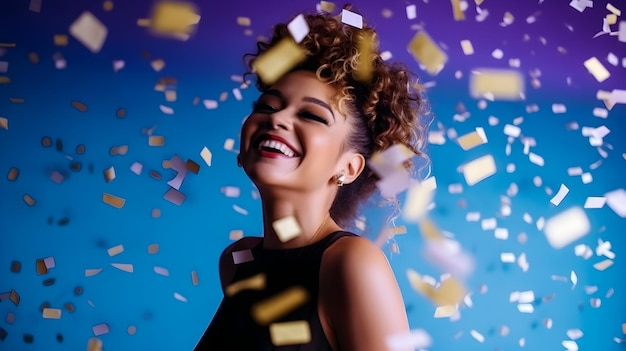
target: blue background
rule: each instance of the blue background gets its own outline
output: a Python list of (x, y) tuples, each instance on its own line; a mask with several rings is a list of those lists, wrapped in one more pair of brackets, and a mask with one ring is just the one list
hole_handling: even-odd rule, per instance
[[(160, 38), (137, 26), (137, 19), (149, 17), (152, 1), (115, 2), (113, 11), (104, 11), (102, 1), (44, 1), (40, 14), (28, 10), (29, 0), (0, 0), (0, 43), (16, 43), (15, 47), (0, 48), (0, 61), (8, 62), (9, 84), (0, 84), (0, 115), (9, 119), (9, 129), (0, 132), (0, 293), (16, 290), (22, 298), (18, 307), (6, 299), (0, 303), (0, 325), (8, 334), (0, 350), (84, 350), (94, 325), (107, 322), (111, 333), (100, 336), (106, 350), (191, 350), (211, 319), (221, 299), (217, 267), (219, 254), (228, 243), (230, 230), (243, 230), (245, 236), (261, 236), (260, 201), (255, 198), (253, 185), (236, 165), (235, 152), (223, 149), (226, 138), (233, 138), (237, 149), (239, 128), (257, 94), (253, 88), (242, 90), (243, 100), (236, 100), (231, 90), (240, 86), (231, 76), (245, 73), (241, 55), (254, 50), (258, 35), (268, 35), (272, 25), (315, 7), (315, 1), (261, 1), (196, 2), (202, 18), (195, 34), (187, 41)], [(581, 13), (568, 6), (568, 1), (485, 1), (481, 8), (490, 11), (484, 22), (475, 21), (476, 5), (470, 1), (465, 21), (454, 21), (450, 1), (416, 1), (417, 19), (407, 20), (404, 1), (354, 1), (357, 9), (380, 33), (381, 49), (393, 53), (392, 61), (404, 62), (420, 75), (436, 117), (430, 130), (455, 130), (459, 136), (483, 126), (490, 142), (466, 152), (452, 139), (427, 147), (438, 186), (430, 219), (457, 239), (476, 261), (475, 273), (466, 281), (474, 306), (460, 305), (460, 320), (433, 319), (435, 305), (412, 290), (405, 274), (409, 268), (438, 278), (442, 271), (422, 258), (422, 240), (416, 226), (407, 222), (408, 234), (395, 237), (401, 254), (384, 246), (402, 290), (412, 328), (424, 328), (433, 338), (432, 350), (516, 350), (524, 337), (526, 350), (559, 350), (568, 329), (580, 328), (585, 335), (576, 342), (582, 350), (624, 350), (622, 324), (626, 322), (626, 296), (624, 292), (624, 220), (608, 207), (586, 210), (592, 226), (590, 233), (579, 241), (595, 250), (599, 239), (611, 242), (615, 265), (600, 273), (591, 266), (605, 258), (594, 255), (588, 261), (574, 255), (574, 243), (558, 251), (550, 247), (541, 231), (521, 218), (527, 212), (535, 221), (584, 204), (586, 198), (624, 187), (626, 108), (618, 103), (604, 120), (593, 116), (593, 108), (605, 106), (595, 97), (597, 90), (626, 89), (626, 44), (609, 35), (592, 38), (601, 29), (607, 2), (598, 1)], [(508, 58), (519, 58), (526, 81), (526, 101), (489, 103), (482, 110), (468, 92), (468, 78), (473, 68), (508, 68)], [(444, 69), (435, 77), (421, 70), (406, 48), (418, 25), (424, 28), (450, 57)], [(69, 25), (84, 11), (91, 11), (110, 30), (102, 50), (94, 55), (68, 33)], [(199, 174), (188, 174), (180, 190), (187, 196), (181, 207), (162, 199), (175, 173), (161, 164), (175, 155), (201, 164)], [(546, 159), (543, 168), (530, 162), (519, 139), (513, 142), (511, 156), (506, 156), (503, 126), (523, 115), (522, 135), (535, 138), (537, 145), (530, 150)], [(497, 174), (469, 188), (457, 166), (486, 154), (495, 156)], [(578, 130), (566, 130), (566, 124), (575, 121), (581, 126), (610, 128), (602, 147), (609, 155), (604, 159)], [(482, 230), (480, 222), (466, 222), (467, 212), (481, 212), (481, 218), (497, 218), (498, 227), (509, 229), (509, 240), (495, 240), (492, 230)], [(522, 314), (509, 299), (510, 292), (533, 290), (537, 298), (534, 314)], [(153, 87), (161, 77), (176, 77), (177, 102), (169, 102)], [(64, 310), (61, 320), (43, 319), (38, 307), (46, 301), (55, 309), (72, 302), (77, 308), (72, 314)], [(596, 55), (612, 76), (599, 84), (582, 63)], [(500, 263), (500, 252), (526, 253), (531, 268), (525, 274), (517, 265)], [(511, 182), (519, 185), (519, 193), (511, 199), (511, 216), (500, 216), (500, 202)], [(385, 218), (370, 207), (365, 236), (375, 238)], [(546, 187), (557, 191), (562, 182), (571, 190), (558, 207), (552, 205)], [(36, 275), (35, 260), (52, 256), (57, 264), (47, 275)], [(154, 134), (166, 137), (164, 147), (150, 147), (143, 129), (155, 126)], [(567, 167), (579, 167), (593, 175), (593, 182), (584, 185), (579, 176), (568, 176)], [(102, 202), (103, 192), (127, 199), (121, 210)], [(463, 103), (471, 116), (464, 122), (453, 121), (457, 104)], [(202, 99), (218, 100), (223, 91), (229, 95), (215, 110), (204, 109)], [(220, 189), (227, 185), (241, 188), (241, 196), (227, 199)], [(209, 168), (198, 155), (205, 145), (214, 155)], [(476, 54), (464, 56), (459, 41), (471, 40)], [(69, 35), (68, 47), (53, 46), (54, 34)], [(552, 279), (553, 275), (569, 278), (572, 269), (578, 276), (578, 285)], [(67, 69), (56, 69), (52, 57), (59, 52), (67, 62)], [(102, 172), (113, 165), (118, 178), (106, 184)], [(110, 156), (109, 148), (128, 144), (128, 154)], [(541, 88), (530, 86), (531, 71), (540, 70)], [(117, 270), (110, 263), (133, 263), (134, 273)], [(164, 59), (165, 69), (156, 73), (149, 64), (153, 59)], [(500, 24), (506, 10), (515, 16), (514, 24), (504, 27)], [(125, 252), (109, 258), (107, 249), (123, 243)], [(20, 168), (19, 178), (11, 183), (6, 176), (12, 167)], [(448, 184), (463, 184), (463, 194), (449, 194)], [(61, 185), (49, 179), (53, 170), (66, 175)], [(567, 105), (567, 113), (553, 114), (552, 103)], [(129, 171), (135, 161), (145, 165), (140, 176)], [(72, 100), (87, 104), (88, 110), (82, 113), (71, 106)], [(486, 336), (482, 345), (469, 335), (473, 329)], [(237, 25), (239, 15), (251, 18), (250, 28)], [(79, 173), (69, 169), (70, 159), (83, 163)], [(168, 268), (169, 278), (154, 273), (153, 266)], [(114, 73), (112, 61), (125, 60), (125, 68)], [(85, 269), (104, 268), (97, 276), (85, 277)], [(10, 272), (12, 261), (22, 262), (21, 273)], [(21, 199), (27, 193), (37, 201), (31, 208)], [(606, 61), (610, 52), (620, 58), (617, 67)], [(159, 253), (148, 254), (148, 244), (159, 243)], [(200, 285), (192, 286), (191, 271), (199, 273)], [(498, 47), (505, 53), (500, 61), (490, 55)], [(174, 115), (161, 113), (160, 104), (174, 108)], [(43, 136), (52, 138), (52, 148), (41, 147)], [(162, 173), (160, 182), (149, 176), (150, 169)], [(115, 117), (119, 107), (128, 110), (125, 119)], [(529, 240), (523, 245), (515, 238), (524, 231)], [(502, 337), (497, 330), (506, 324), (511, 334)], [(41, 61), (34, 65), (27, 57), (34, 51)], [(84, 143), (87, 152), (77, 156), (75, 147)], [(590, 306), (590, 298), (602, 299), (600, 308)], [(500, 118), (496, 127), (488, 124), (489, 115)], [(539, 112), (526, 113), (527, 105), (537, 104)], [(34, 336), (33, 344), (23, 343), (24, 333)], [(247, 216), (234, 211), (233, 204), (248, 210)], [(532, 184), (535, 175), (544, 180), (541, 188)], [(597, 292), (587, 295), (584, 286), (597, 286)], [(548, 317), (554, 321), (550, 330), (541, 323)], [(47, 278), (57, 279), (51, 287), (41, 284)], [(57, 139), (63, 140), (63, 151), (54, 149)], [(382, 9), (391, 9), (392, 18), (382, 17)], [(517, 166), (513, 174), (505, 171), (510, 162)], [(187, 303), (174, 299), (174, 292), (186, 297)], [(73, 294), (76, 286), (85, 288), (81, 296)], [(126, 332), (131, 324), (138, 330), (134, 336)], [(161, 210), (160, 218), (150, 216), (154, 208)], [(591, 170), (590, 165), (602, 159), (601, 167)], [(9, 98), (24, 98), (25, 103), (12, 103)], [(16, 317), (10, 324), (6, 317), (10, 312)], [(57, 332), (63, 335), (63, 343), (56, 342)], [(626, 12), (621, 1), (612, 3)], [(534, 14), (534, 24), (525, 20)], [(68, 225), (57, 223), (67, 217)]]

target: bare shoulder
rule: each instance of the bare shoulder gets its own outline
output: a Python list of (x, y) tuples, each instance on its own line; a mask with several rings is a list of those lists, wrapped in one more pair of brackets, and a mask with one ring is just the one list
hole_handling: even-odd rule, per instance
[(223, 251), (220, 257), (219, 266), (220, 278), (223, 290), (231, 283), (235, 272), (235, 266), (232, 254), (235, 252), (252, 248), (261, 242), (264, 238), (260, 237), (244, 237), (226, 247)]
[(384, 253), (368, 239), (359, 237), (345, 237), (338, 240), (325, 251), (320, 272), (320, 303), (324, 311), (324, 315), (332, 331), (332, 336), (341, 350), (387, 350), (387, 337), (408, 332), (408, 324), (403, 299), (394, 274)]

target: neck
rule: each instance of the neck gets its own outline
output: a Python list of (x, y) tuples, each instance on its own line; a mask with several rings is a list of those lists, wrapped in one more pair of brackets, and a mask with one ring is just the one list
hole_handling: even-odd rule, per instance
[[(263, 247), (273, 249), (282, 249), (302, 247), (311, 244), (320, 240), (332, 232), (342, 229), (330, 217), (329, 211), (332, 204), (332, 200), (329, 201), (328, 196), (322, 196), (325, 194), (299, 193), (278, 194), (274, 191), (271, 194), (267, 193), (261, 193), (263, 208), (264, 232), (264, 238)], [(278, 220), (289, 216), (293, 216), (296, 220), (301, 230), (300, 235), (283, 243), (273, 227), (273, 223)]]

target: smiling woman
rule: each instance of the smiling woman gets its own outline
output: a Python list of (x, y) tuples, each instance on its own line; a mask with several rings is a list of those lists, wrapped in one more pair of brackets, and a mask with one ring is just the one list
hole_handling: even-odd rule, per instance
[[(382, 251), (368, 240), (343, 230), (353, 219), (360, 203), (374, 193), (379, 178), (367, 167), (371, 156), (399, 143), (419, 155), (424, 142), (421, 115), (424, 104), (409, 71), (402, 66), (385, 63), (378, 52), (376, 32), (370, 27), (354, 28), (327, 13), (304, 16), (310, 30), (299, 45), (305, 59), (269, 85), (259, 76), (257, 86), (262, 93), (242, 127), (239, 164), (257, 187), (262, 198), (264, 229), (263, 238), (246, 237), (227, 247), (220, 258), (220, 272), (224, 298), (211, 323), (197, 345), (196, 350), (389, 350), (391, 338), (409, 333), (403, 300), (393, 273)], [(291, 35), (287, 24), (278, 24), (269, 43), (260, 42), (250, 64)], [(362, 67), (370, 67), (364, 76)], [(412, 170), (412, 162), (404, 165)]]

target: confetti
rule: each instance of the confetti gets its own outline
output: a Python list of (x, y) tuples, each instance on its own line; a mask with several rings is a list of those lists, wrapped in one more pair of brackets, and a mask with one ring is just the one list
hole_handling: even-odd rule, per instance
[(185, 195), (176, 189), (172, 188), (171, 188), (165, 193), (166, 194), (162, 197), (172, 203), (180, 206), (184, 201), (186, 197)]
[(343, 9), (341, 15), (341, 22), (357, 28), (362, 29), (363, 25), (363, 20), (361, 15), (355, 13), (348, 10)]
[(193, 286), (198, 286), (199, 284), (199, 280), (198, 273), (196, 271), (192, 271), (191, 273), (192, 281)]
[(514, 70), (480, 69), (478, 70), (473, 70), (470, 76), (470, 93), (473, 98), (486, 98), (490, 100), (520, 100), (524, 94), (524, 82), (523, 77), (518, 71)]
[(563, 184), (561, 184), (558, 192), (557, 193), (550, 201), (553, 205), (558, 206), (569, 192), (569, 188)]
[(85, 272), (85, 276), (87, 277), (94, 276), (98, 274), (104, 270), (100, 268), (96, 269), (86, 269)]
[(130, 168), (133, 173), (137, 175), (141, 175), (143, 169), (143, 165), (142, 164), (138, 162), (134, 162), (131, 166)]
[(153, 8), (151, 16), (148, 22), (151, 30), (154, 34), (167, 36), (185, 40), (192, 34), (201, 18), (194, 4), (189, 2), (175, 1), (158, 1)]
[(227, 187), (222, 187), (220, 190), (225, 196), (231, 198), (235, 198), (240, 196), (240, 190), (238, 187), (226, 186)]
[(443, 318), (450, 317), (454, 315), (458, 312), (458, 306), (456, 305), (445, 305), (441, 306), (437, 306), (433, 317), (436, 318)]
[(120, 245), (115, 246), (108, 249), (107, 252), (110, 257), (116, 256), (124, 251), (124, 246), (120, 244)]
[(233, 296), (243, 290), (261, 290), (265, 289), (266, 281), (266, 277), (264, 273), (260, 273), (251, 277), (235, 282), (231, 284), (225, 288), (225, 296), (229, 297)]
[(134, 270), (133, 264), (114, 263), (111, 263), (112, 266), (120, 270), (130, 273), (132, 273)]
[(0, 128), (4, 129), (5, 130), (9, 130), (9, 121), (8, 119), (4, 117), (0, 117)]
[(620, 21), (619, 26), (618, 37), (618, 41), (624, 43), (626, 43), (626, 21)]
[(251, 21), (249, 17), (237, 17), (237, 24), (241, 26), (249, 26), (251, 25)]
[(43, 318), (46, 319), (60, 319), (62, 314), (62, 310), (60, 309), (48, 308), (44, 308), (43, 311)]
[(296, 218), (292, 215), (273, 221), (272, 226), (281, 242), (286, 242), (300, 235), (302, 231), (298, 222)]
[(205, 99), (204, 101), (203, 99), (203, 103), (205, 107), (205, 108), (210, 110), (212, 109), (216, 109), (218, 106), (218, 102), (215, 100)]
[(29, 11), (39, 13), (41, 12), (42, 0), (30, 0), (29, 7)]
[(301, 13), (288, 24), (288, 28), (293, 38), (296, 43), (300, 43), (306, 36), (309, 32), (309, 27), (303, 15)]
[(229, 233), (229, 239), (232, 240), (238, 240), (242, 238), (243, 236), (243, 231), (241, 230), (231, 230)]
[(620, 188), (604, 194), (604, 196), (606, 199), (606, 203), (616, 214), (622, 218), (626, 218), (626, 190)]
[(473, 55), (474, 53), (474, 49), (472, 44), (470, 40), (463, 40), (460, 42), (462, 49), (463, 53), (466, 55)]
[(233, 150), (234, 144), (235, 143), (234, 139), (230, 138), (227, 138), (224, 143), (224, 149), (229, 151)]
[(532, 152), (529, 153), (529, 158), (530, 162), (537, 165), (541, 167), (544, 166), (545, 163), (543, 157), (540, 156)]
[(148, 141), (149, 146), (158, 146), (156, 147), (164, 146), (164, 136), (156, 136), (153, 135), (149, 136), (149, 143)]
[(159, 245), (155, 243), (154, 244), (150, 244), (148, 247), (148, 250), (149, 254), (154, 254), (158, 253), (159, 249)]
[(24, 194), (23, 199), (24, 202), (30, 206), (34, 206), (36, 202), (30, 195), (26, 194)]
[(234, 264), (239, 264), (247, 262), (253, 261), (254, 259), (252, 252), (250, 249), (245, 249), (247, 250), (244, 250), (232, 252), (232, 255)]
[(584, 210), (579, 207), (573, 207), (552, 217), (545, 222), (544, 232), (548, 241), (553, 248), (558, 249), (562, 248), (586, 235), (590, 229), (590, 223)]
[(19, 169), (15, 167), (11, 167), (7, 176), (7, 180), (12, 181), (18, 180), (17, 179), (19, 175)]
[(406, 11), (407, 19), (412, 20), (416, 18), (417, 17), (416, 10), (416, 5), (412, 4), (406, 6)]
[(100, 323), (102, 324), (98, 324), (92, 327), (92, 330), (94, 334), (94, 336), (98, 336), (102, 335), (107, 334), (110, 332), (110, 328), (109, 328), (108, 324), (104, 323)]
[(248, 211), (245, 209), (239, 206), (235, 205), (233, 205), (233, 209), (237, 212), (243, 215), (248, 215)]
[(471, 336), (476, 340), (481, 343), (483, 343), (485, 339), (484, 336), (477, 331), (473, 329), (470, 332)]
[(416, 33), (408, 45), (408, 49), (416, 61), (422, 65), (429, 74), (436, 75), (443, 69), (448, 59), (447, 54), (442, 50), (439, 47), (430, 37), (426, 32), (422, 31)]
[(300, 62), (306, 58), (301, 48), (290, 38), (284, 38), (257, 58), (252, 64), (252, 66), (259, 78), (266, 84), (271, 84), (275, 82)]
[(428, 348), (432, 343), (432, 339), (426, 331), (422, 329), (412, 329), (409, 333), (405, 333), (393, 335), (388, 336), (386, 342), (387, 346), (393, 351), (403, 350), (410, 349), (421, 349)]
[(335, 11), (335, 5), (333, 2), (327, 1), (320, 1), (319, 5), (320, 9), (321, 10), (326, 12), (331, 13)]
[(452, 7), (453, 13), (453, 17), (455, 21), (461, 21), (465, 19), (464, 13), (462, 7), (461, 0), (451, 0)]
[(477, 146), (484, 144), (488, 142), (486, 135), (483, 128), (477, 127), (475, 131), (469, 133), (462, 136), (458, 137), (457, 141), (464, 151), (469, 150)]
[(592, 57), (584, 62), (584, 65), (587, 69), (594, 77), (598, 82), (602, 82), (608, 78), (609, 78), (610, 74), (602, 64), (596, 57)]
[(282, 317), (303, 304), (309, 299), (309, 294), (305, 288), (298, 286), (294, 286), (279, 293), (252, 306), (252, 315), (257, 323), (261, 325), (266, 325)]
[(104, 179), (105, 177), (105, 182), (108, 183), (115, 179), (116, 177), (115, 170), (113, 166), (103, 171)]
[(603, 271), (612, 266), (614, 262), (613, 261), (609, 259), (606, 259), (593, 265), (594, 268), (599, 271)]
[(462, 171), (465, 179), (468, 185), (472, 186), (496, 173), (496, 168), (495, 161), (492, 155), (485, 155), (470, 162), (466, 164), (462, 167)]
[(108, 32), (107, 28), (91, 13), (85, 10), (72, 24), (69, 29), (70, 34), (92, 52), (97, 53), (100, 51), (106, 39)]
[(210, 150), (205, 146), (201, 151), (200, 154), (201, 157), (209, 167), (211, 166), (212, 158), (212, 154)]
[(311, 332), (309, 324), (305, 319), (300, 321), (295, 321), (276, 323), (270, 324), (269, 329), (271, 339), (273, 346), (280, 346), (300, 344), (308, 344), (311, 340)]
[(173, 295), (176, 300), (183, 302), (188, 302), (187, 298), (184, 297), (184, 296), (177, 292), (176, 291)]
[(105, 193), (103, 193), (103, 194), (103, 199), (102, 197), (103, 202), (112, 206), (116, 208), (121, 208), (123, 207), (125, 203), (125, 199), (109, 194)]

